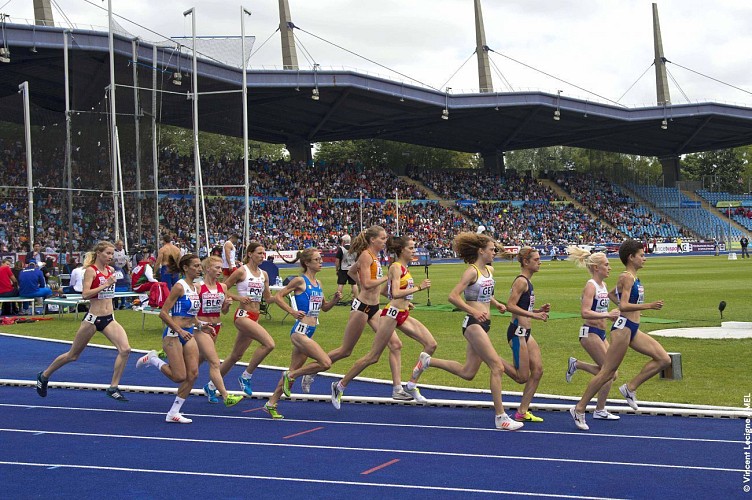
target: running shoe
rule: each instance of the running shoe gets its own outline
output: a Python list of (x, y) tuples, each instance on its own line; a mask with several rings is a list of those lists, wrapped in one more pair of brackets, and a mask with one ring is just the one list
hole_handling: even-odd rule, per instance
[(216, 389), (212, 389), (210, 388), (208, 383), (203, 387), (203, 391), (207, 398), (209, 403), (215, 404), (219, 403), (219, 399), (217, 397), (217, 391)]
[(575, 407), (571, 407), (569, 410), (570, 415), (571, 415), (576, 426), (580, 430), (589, 430), (589, 427), (586, 422), (585, 414), (577, 412)]
[(331, 386), (331, 402), (334, 408), (339, 410), (341, 405), (341, 400), (343, 393), (343, 391), (339, 389), (338, 382), (333, 382)]
[(566, 383), (570, 383), (573, 376), (577, 369), (576, 362), (577, 364), (577, 359), (573, 357), (569, 358), (567, 373), (566, 371)]
[(595, 419), (606, 420), (619, 420), (620, 418), (619, 416), (611, 413), (604, 409), (602, 410), (596, 410), (593, 415), (594, 420)]
[(404, 392), (405, 392), (409, 395), (410, 395), (413, 400), (418, 403), (425, 403), (428, 401), (420, 392), (419, 388), (417, 386), (413, 389), (405, 388)]
[(628, 390), (627, 384), (624, 384), (618, 388), (620, 392), (626, 400), (627, 404), (634, 410), (638, 410), (638, 404), (636, 398), (636, 392)]
[(37, 393), (42, 397), (47, 397), (47, 388), (49, 379), (43, 377), (43, 372), (39, 372), (37, 376), (36, 389)]
[(189, 424), (192, 423), (192, 419), (184, 417), (181, 413), (177, 413), (173, 414), (168, 413), (165, 420), (166, 422), (171, 423)]
[(242, 375), (238, 378), (241, 390), (248, 396), (252, 396), (253, 392), (252, 387), (252, 379), (248, 378), (248, 379), (243, 378)]
[(521, 422), (518, 422), (509, 417), (506, 413), (503, 413), (495, 416), (495, 425), (497, 429), (504, 430), (514, 431), (520, 429), (525, 425)]
[(285, 370), (283, 373), (283, 394), (289, 398), (291, 393), (291, 389), (294, 383), (295, 379), (291, 379), (289, 376), (289, 371)]
[(519, 422), (533, 422), (537, 423), (545, 421), (543, 418), (536, 416), (529, 411), (524, 414), (520, 414), (519, 412), (515, 412), (514, 419)]
[(412, 379), (417, 380), (420, 376), (430, 365), (431, 356), (424, 352), (420, 352), (419, 359), (412, 372)]
[(401, 387), (393, 387), (392, 399), (403, 401), (408, 401), (413, 400), (413, 396), (408, 392)]
[(301, 385), (303, 393), (307, 394), (310, 393), (311, 387), (314, 380), (316, 376), (314, 375), (304, 375), (301, 380)]
[(167, 356), (165, 351), (163, 350), (165, 349), (161, 349), (157, 352), (157, 356), (161, 359), (165, 361), (167, 361)]
[(106, 395), (111, 398), (117, 401), (123, 402), (127, 402), (128, 400), (120, 391), (118, 387), (109, 387), (106, 391)]
[(244, 399), (243, 396), (228, 394), (224, 401), (224, 405), (228, 408), (233, 406), (237, 404)]
[(277, 405), (272, 405), (268, 403), (266, 403), (263, 408), (265, 412), (269, 414), (273, 419), (284, 419), (284, 416), (278, 412)]
[(141, 357), (137, 360), (136, 367), (138, 369), (145, 367), (150, 365), (150, 360), (153, 358), (157, 357), (157, 352), (153, 350), (151, 350), (145, 355)]

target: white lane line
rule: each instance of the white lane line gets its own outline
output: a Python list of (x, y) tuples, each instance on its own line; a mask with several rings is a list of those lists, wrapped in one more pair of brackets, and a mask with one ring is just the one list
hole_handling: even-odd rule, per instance
[[(711, 439), (695, 437), (682, 437), (635, 435), (628, 435), (574, 431), (559, 431), (529, 430), (527, 427), (515, 433), (520, 433), (590, 437), (600, 437), (612, 439), (633, 439), (688, 442), (697, 442), (731, 444), (743, 444), (744, 440)], [(290, 423), (306, 423), (351, 426), (386, 427), (416, 429), (426, 429), (485, 432), (499, 434), (498, 430), (488, 427), (481, 428), (475, 427), (449, 426), (374, 422), (355, 422), (324, 420), (294, 419), (286, 418), (282, 420), (274, 421), (274, 425), (286, 425)], [(97, 412), (150, 415), (164, 415), (164, 412), (95, 408), (71, 407), (0, 403), (0, 407), (36, 409), (45, 409), (67, 411)], [(198, 418), (254, 420), (272, 422), (269, 417), (253, 417), (242, 415), (215, 415), (190, 412), (185, 414)]]
[(269, 476), (217, 473), (168, 470), (158, 470), (131, 468), (65, 464), (52, 464), (0, 461), (0, 465), (75, 469), (113, 471), (132, 473), (137, 472), (141, 473), (156, 474), (207, 477), (246, 479), (301, 483), (309, 483), (331, 485), (338, 485), (357, 486), (369, 488), (384, 488), (407, 489), (447, 492), (488, 494), (501, 495), (524, 496), (579, 499), (594, 500), (598, 499), (619, 500), (615, 498), (599, 496), (591, 497), (576, 495), (541, 493), (514, 491), (494, 490), (416, 485), (360, 482), (339, 480), (330, 480), (303, 478), (289, 478)]
[[(87, 437), (165, 442), (234, 445), (279, 448), (294, 448), (338, 451), (371, 452), (412, 455), (422, 455), (488, 459), (563, 463), (608, 465), (666, 469), (687, 469), (712, 472), (725, 472), (742, 473), (744, 469), (738, 469), (655, 463), (618, 462), (613, 461), (542, 457), (484, 454), (437, 451), (359, 447), (330, 446), (301, 444), (241, 441), (207, 439), (179, 438), (156, 436), (149, 436), (53, 431), (45, 431), (45, 437), (55, 435), (62, 436)], [(33, 434), (41, 432), (38, 430), (0, 429), (0, 432)]]

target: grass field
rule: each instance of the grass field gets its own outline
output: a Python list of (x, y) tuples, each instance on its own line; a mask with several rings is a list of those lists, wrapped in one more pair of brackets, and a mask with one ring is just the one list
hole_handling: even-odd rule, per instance
[[(752, 321), (752, 262), (745, 260), (728, 261), (725, 256), (687, 257), (650, 257), (640, 276), (646, 290), (646, 301), (665, 299), (665, 307), (660, 311), (648, 311), (644, 317), (675, 322), (670, 323), (642, 321), (641, 329), (646, 332), (664, 328), (720, 326), (718, 305), (721, 300), (727, 302), (724, 321)], [(661, 380), (657, 375), (638, 390), (638, 399), (742, 407), (743, 396), (752, 391), (752, 339), (737, 340), (685, 339), (656, 337), (668, 352), (681, 352), (684, 378), (678, 381)], [(568, 356), (589, 359), (577, 341), (580, 293), (589, 275), (569, 262), (544, 262), (539, 273), (534, 278), (537, 304), (552, 303), (552, 313), (563, 318), (533, 323), (533, 334), (541, 347), (545, 372), (539, 390), (542, 394), (580, 395), (591, 376), (583, 372), (576, 373), (571, 384), (564, 382)], [(430, 266), (432, 307), (426, 307), (426, 293), (416, 294), (414, 315), (432, 331), (438, 343), (437, 357), (464, 360), (466, 344), (460, 330), (462, 313), (451, 310), (446, 297), (465, 267), (460, 264), (442, 264)], [(161, 327), (157, 316), (147, 316), (145, 332), (141, 332), (142, 313), (131, 311), (120, 311), (115, 315), (128, 332), (132, 348), (159, 349), (161, 345)], [(71, 313), (62, 319), (3, 327), (3, 332), (67, 340), (72, 339), (79, 323)], [(271, 309), (273, 319), (260, 321), (277, 341), (277, 348), (263, 363), (269, 365), (288, 366), (290, 353), (289, 332), (292, 322), (288, 317), (282, 324), (283, 312), (274, 305)], [(350, 307), (339, 306), (322, 315), (315, 339), (327, 350), (339, 345)], [(422, 383), (483, 388), (488, 388), (488, 372), (483, 367), (473, 382), (466, 382), (440, 370), (428, 370), (421, 379)], [(519, 268), (517, 262), (496, 263), (496, 297), (505, 303), (511, 283)], [(501, 357), (511, 359), (511, 350), (505, 342), (508, 316), (494, 316), (491, 333)], [(648, 359), (630, 350), (619, 371), (619, 380), (624, 381), (636, 374)], [(403, 335), (403, 380), (407, 379), (421, 347)], [(331, 372), (344, 373), (370, 346), (372, 334), (368, 329), (351, 358), (339, 361)], [(235, 335), (231, 317), (227, 316), (217, 345), (220, 356), (229, 354)], [(363, 376), (391, 379), (385, 354), (379, 363), (364, 372)], [(336, 289), (334, 270), (327, 267), (320, 275), (325, 291), (329, 295)], [(613, 270), (608, 283), (612, 286), (623, 267), (617, 258), (611, 258)], [(520, 391), (522, 387), (505, 377), (503, 390)], [(424, 277), (424, 268), (412, 268), (415, 278)], [(620, 398), (617, 384), (613, 384), (611, 397)], [(41, 367), (31, 367), (27, 378), (31, 379)], [(93, 342), (108, 343), (98, 333)], [(249, 360), (250, 352), (243, 359)]]

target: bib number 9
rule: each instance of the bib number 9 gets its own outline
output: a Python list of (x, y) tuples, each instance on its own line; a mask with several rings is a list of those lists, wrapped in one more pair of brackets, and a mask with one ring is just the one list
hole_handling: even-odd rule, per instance
[(626, 327), (627, 323), (628, 320), (624, 317), (623, 316), (619, 316), (619, 317), (614, 323), (613, 328), (616, 329), (622, 329)]

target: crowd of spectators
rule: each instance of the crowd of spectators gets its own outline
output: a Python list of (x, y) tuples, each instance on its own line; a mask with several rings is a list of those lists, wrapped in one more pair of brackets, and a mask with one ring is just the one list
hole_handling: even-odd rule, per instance
[[(596, 215), (596, 219), (557, 198), (554, 192), (529, 176), (510, 173), (505, 177), (476, 170), (407, 170), (411, 176), (447, 200), (489, 200), (485, 203), (459, 204), (454, 209), (426, 199), (426, 193), (411, 183), (405, 182), (387, 168), (372, 168), (350, 161), (334, 165), (276, 162), (261, 158), (250, 162), (251, 238), (261, 240), (268, 248), (291, 249), (315, 246), (325, 249), (335, 248), (341, 234), (357, 234), (362, 226), (380, 224), (392, 233), (397, 231), (397, 210), (393, 199), (396, 188), (400, 194), (399, 222), (400, 234), (412, 234), (419, 246), (433, 247), (435, 256), (451, 256), (451, 241), (456, 233), (484, 226), (506, 244), (562, 245), (569, 243), (602, 243), (621, 240), (621, 236), (600, 222), (604, 221), (633, 237), (653, 236), (652, 228), (672, 225), (667, 221), (659, 220), (603, 178), (563, 173), (555, 181), (567, 192)], [(73, 213), (72, 231), (68, 224), (65, 191), (51, 191), (50, 186), (63, 186), (61, 154), (54, 151), (41, 156), (56, 168), (35, 177), (34, 220), (35, 238), (47, 252), (88, 250), (99, 239), (113, 240), (113, 205), (108, 176), (100, 175), (90, 182), (75, 173)], [(210, 245), (220, 244), (231, 233), (243, 234), (243, 187), (233, 187), (243, 183), (242, 160), (210, 157), (202, 161), (206, 216), (210, 230)], [(192, 249), (195, 218), (193, 199), (179, 195), (192, 195), (194, 160), (164, 149), (159, 161), (160, 233), (172, 234), (177, 245)], [(21, 142), (0, 142), (0, 251), (22, 251), (27, 244), (28, 220), (25, 161)], [(142, 224), (138, 225), (135, 194), (127, 193), (125, 219), (130, 247), (154, 244), (153, 176), (145, 173), (140, 182), (146, 193), (140, 204)], [(128, 192), (136, 185), (132, 168), (123, 177)], [(107, 162), (106, 155), (96, 161)], [(366, 202), (360, 204), (361, 193)]]
[(454, 200), (516, 200), (521, 201), (542, 200), (555, 201), (559, 199), (548, 187), (542, 185), (528, 175), (519, 176), (512, 172), (508, 172), (505, 176), (475, 170), (459, 169), (430, 170), (413, 168), (408, 168), (408, 175), (421, 182), (443, 199)]

